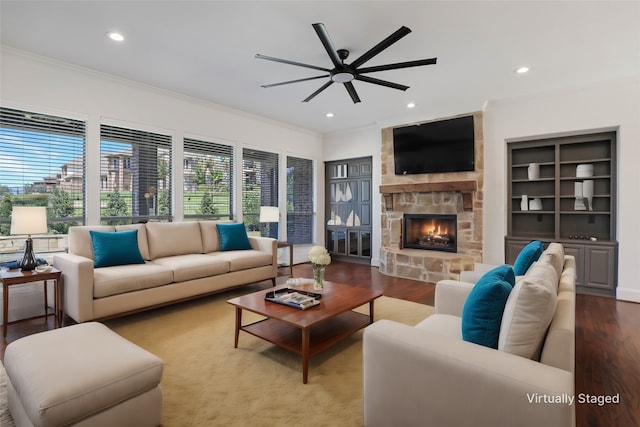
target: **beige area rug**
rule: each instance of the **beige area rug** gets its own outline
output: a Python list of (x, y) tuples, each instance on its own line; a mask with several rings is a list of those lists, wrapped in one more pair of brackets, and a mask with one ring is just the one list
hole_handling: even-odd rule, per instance
[[(162, 425), (166, 427), (207, 426), (362, 426), (362, 331), (311, 359), (308, 384), (302, 384), (301, 357), (241, 331), (238, 349), (233, 347), (235, 309), (225, 301), (246, 292), (240, 289), (211, 297), (106, 322), (112, 330), (162, 358), (165, 364), (162, 382), (163, 404)], [(375, 319), (390, 319), (413, 325), (433, 313), (433, 307), (381, 296), (375, 303)], [(245, 311), (242, 316), (244, 322), (260, 318)], [(6, 409), (6, 399), (0, 398), (0, 417)]]

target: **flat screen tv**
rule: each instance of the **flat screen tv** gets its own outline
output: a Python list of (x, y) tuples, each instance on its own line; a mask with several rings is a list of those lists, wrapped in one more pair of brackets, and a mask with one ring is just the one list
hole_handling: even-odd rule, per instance
[(462, 117), (396, 128), (393, 129), (394, 162), (396, 175), (475, 171), (474, 140), (474, 127), (473, 116)]

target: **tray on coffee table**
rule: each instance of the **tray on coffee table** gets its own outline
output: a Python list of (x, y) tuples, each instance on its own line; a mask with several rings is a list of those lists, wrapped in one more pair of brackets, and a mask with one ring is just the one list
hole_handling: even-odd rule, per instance
[(297, 289), (287, 288), (281, 288), (265, 294), (265, 300), (272, 302), (289, 306), (299, 309), (304, 310), (319, 304), (322, 294)]

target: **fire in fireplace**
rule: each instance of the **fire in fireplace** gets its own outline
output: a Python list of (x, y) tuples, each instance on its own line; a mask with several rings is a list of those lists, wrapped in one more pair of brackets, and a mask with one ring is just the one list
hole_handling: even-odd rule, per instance
[(457, 252), (457, 219), (456, 215), (427, 214), (405, 214), (403, 218), (403, 247), (430, 250), (436, 250), (450, 252)]

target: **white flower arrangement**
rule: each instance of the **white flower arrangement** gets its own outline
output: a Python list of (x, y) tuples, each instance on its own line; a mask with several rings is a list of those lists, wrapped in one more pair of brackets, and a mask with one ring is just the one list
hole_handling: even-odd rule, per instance
[(331, 258), (328, 252), (325, 247), (319, 246), (313, 246), (310, 251), (308, 257), (311, 263), (315, 266), (325, 266), (331, 264)]

